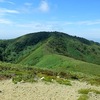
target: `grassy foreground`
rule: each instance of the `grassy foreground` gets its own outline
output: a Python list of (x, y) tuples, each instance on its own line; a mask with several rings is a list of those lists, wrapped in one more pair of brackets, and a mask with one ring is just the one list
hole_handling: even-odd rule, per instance
[(83, 73), (78, 73), (73, 71), (69, 71), (63, 72), (62, 70), (58, 70), (54, 71), (56, 70), (44, 69), (36, 68), (32, 66), (23, 65), (17, 64), (6, 63), (0, 62), (0, 79), (12, 78), (13, 82), (16, 83), (22, 81), (22, 80), (26, 82), (37, 82), (37, 81), (42, 79), (43, 81), (52, 82), (56, 81), (57, 82), (61, 84), (70, 85), (71, 85), (70, 81), (68, 79), (80, 80), (84, 80), (87, 81), (92, 84), (100, 85), (100, 79), (98, 75), (91, 75)]

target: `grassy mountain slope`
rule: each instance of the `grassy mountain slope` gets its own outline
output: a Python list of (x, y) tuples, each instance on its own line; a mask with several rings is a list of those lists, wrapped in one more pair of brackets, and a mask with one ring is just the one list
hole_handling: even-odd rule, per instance
[[(33, 65), (40, 65), (38, 64), (42, 62), (42, 59), (46, 59), (46, 57), (49, 53), (49, 55), (54, 54), (60, 56), (61, 56), (60, 59), (62, 62), (62, 56), (64, 56), (72, 58), (83, 61), (100, 65), (100, 44), (95, 42), (84, 39), (85, 38), (74, 37), (67, 34), (62, 33), (58, 32), (39, 32), (32, 34), (28, 34), (18, 38), (10, 40), (1, 40), (0, 43), (0, 60), (3, 61), (17, 63)], [(56, 59), (55, 61), (59, 62), (59, 59)], [(51, 59), (54, 59), (53, 55), (52, 57), (51, 55)], [(53, 62), (49, 61), (52, 63), (55, 63)], [(62, 64), (61, 62), (60, 66)]]
[(100, 75), (100, 71), (99, 68), (100, 70), (100, 65), (98, 65), (90, 63), (84, 62), (85, 61), (76, 60), (72, 58), (56, 54), (53, 54), (49, 53), (45, 54), (46, 51), (43, 51), (43, 49), (44, 45), (42, 46), (37, 49), (24, 59), (23, 60), (19, 62), (19, 64), (26, 65), (34, 66), (38, 68), (47, 69), (53, 70), (57, 71), (58, 69), (58, 73), (60, 71), (64, 72), (71, 71), (76, 72), (80, 72), (93, 75)]
[[(57, 75), (58, 75), (63, 78), (80, 79), (88, 81), (92, 84), (100, 84), (100, 44), (92, 41), (87, 40), (83, 38), (75, 37), (70, 36), (66, 34), (57, 32), (39, 32), (37, 33), (24, 35), (24, 36), (15, 39), (7, 40), (0, 40), (0, 60), (3, 62), (0, 62), (0, 78), (13, 78), (13, 82), (15, 79), (15, 82), (18, 81), (24, 80), (33, 82), (36, 75), (37, 76), (43, 77), (43, 76), (47, 77), (47, 80), (51, 81), (52, 77), (57, 77)], [(5, 62), (12, 62), (10, 63), (3, 63)], [(12, 63), (17, 63), (15, 64), (10, 64)]]
[(48, 42), (49, 47), (53, 49), (53, 53), (54, 52), (58, 54), (70, 57), (81, 60), (88, 62), (99, 64), (100, 64), (100, 44), (97, 44), (95, 43), (82, 38), (68, 36), (65, 34), (56, 34), (49, 43)]
[(100, 70), (99, 72), (100, 66), (99, 65), (88, 63), (82, 61), (76, 60), (72, 58), (67, 57), (53, 54), (54, 55), (47, 55), (42, 58), (40, 62), (35, 65), (36, 67), (43, 68), (52, 69), (56, 71), (56, 70), (64, 72), (71, 71), (76, 72), (80, 72), (93, 75), (100, 75)]
[(0, 56), (2, 56), (2, 59), (0, 59), (2, 61), (10, 62), (14, 62), (14, 63), (21, 57), (25, 55), (25, 57), (27, 53), (28, 54), (33, 50), (35, 49), (37, 44), (39, 43), (40, 44), (44, 42), (42, 41), (45, 41), (49, 36), (49, 34), (46, 34), (45, 36), (45, 32), (40, 32), (39, 34), (35, 33), (37, 34), (31, 34), (25, 35), (21, 37), (15, 39), (9, 40), (11, 42), (7, 42), (9, 41), (7, 40), (0, 42), (0, 45), (4, 45), (5, 45), (6, 42), (7, 44), (5, 47), (5, 48), (2, 46), (1, 46), (1, 50), (2, 48), (3, 50), (2, 49), (1, 52)]

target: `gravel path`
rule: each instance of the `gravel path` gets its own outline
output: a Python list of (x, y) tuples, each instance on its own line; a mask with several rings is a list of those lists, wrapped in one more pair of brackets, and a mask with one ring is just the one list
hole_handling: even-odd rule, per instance
[[(78, 94), (78, 90), (83, 89), (85, 89), (90, 88), (95, 89), (100, 91), (100, 87), (94, 86), (92, 86), (86, 83), (87, 82), (71, 81), (72, 85), (72, 86), (61, 85), (57, 83), (47, 83), (43, 82), (31, 83), (21, 83), (15, 84), (11, 82), (13, 81), (9, 80), (2, 80), (4, 81), (0, 81), (0, 100), (77, 100), (79, 98), (80, 94)], [(89, 94), (90, 98), (90, 100), (100, 100), (100, 95), (94, 94), (90, 93), (92, 94)]]

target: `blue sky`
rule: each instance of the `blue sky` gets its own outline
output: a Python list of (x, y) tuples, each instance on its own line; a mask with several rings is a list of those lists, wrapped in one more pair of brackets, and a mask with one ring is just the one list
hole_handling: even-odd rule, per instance
[(31, 32), (46, 31), (56, 31), (65, 32), (71, 35), (83, 37), (88, 39), (100, 42), (100, 0), (0, 0), (0, 39), (4, 39), (13, 38), (26, 34)]

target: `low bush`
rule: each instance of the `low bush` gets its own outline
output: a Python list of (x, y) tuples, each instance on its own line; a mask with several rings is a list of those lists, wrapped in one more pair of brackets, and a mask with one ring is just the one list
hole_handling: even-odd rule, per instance
[(79, 93), (84, 94), (88, 94), (89, 92), (93, 92), (97, 94), (100, 94), (100, 91), (93, 89), (82, 89), (78, 91)]
[(22, 81), (22, 77), (20, 76), (16, 76), (12, 78), (13, 83), (16, 84), (21, 81)]
[(65, 79), (57, 78), (56, 81), (57, 83), (65, 85), (70, 85), (71, 87), (71, 82), (70, 81)]

